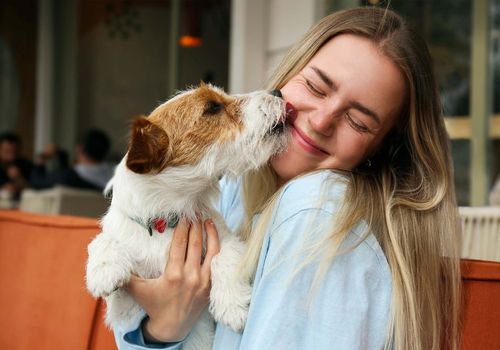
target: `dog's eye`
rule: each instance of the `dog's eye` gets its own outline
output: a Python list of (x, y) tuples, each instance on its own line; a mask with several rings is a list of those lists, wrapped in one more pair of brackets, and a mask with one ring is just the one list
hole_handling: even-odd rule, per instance
[(217, 114), (223, 109), (223, 105), (222, 104), (215, 101), (209, 101), (206, 106), (204, 112), (205, 115), (213, 115)]

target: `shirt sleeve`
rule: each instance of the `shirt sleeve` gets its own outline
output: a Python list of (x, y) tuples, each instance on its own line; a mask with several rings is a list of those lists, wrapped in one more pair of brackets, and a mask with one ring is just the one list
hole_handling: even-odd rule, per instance
[(118, 327), (113, 328), (116, 343), (119, 350), (127, 350), (150, 349), (178, 350), (182, 348), (183, 342), (168, 343), (158, 344), (146, 344), (142, 331), (142, 326), (141, 328), (142, 319), (139, 324), (134, 330), (130, 331), (126, 331)]
[(234, 179), (225, 176), (219, 181), (220, 191), (220, 196), (214, 207), (219, 212), (226, 222), (226, 224), (230, 230), (235, 231), (242, 221), (244, 217), (244, 210), (241, 201), (241, 195), (240, 191), (242, 178)]
[(387, 264), (380, 248), (372, 235), (360, 243), (360, 237), (351, 232), (340, 248), (355, 247), (346, 253), (338, 256), (333, 261), (316, 289), (311, 289), (318, 267), (318, 259), (314, 259), (304, 266), (304, 262), (311, 260), (310, 249), (329, 233), (323, 225), (332, 221), (332, 213), (321, 209), (309, 208), (290, 213), (288, 218), (282, 221), (269, 232), (265, 240), (255, 280), (253, 295), (246, 327), (243, 334), (240, 349), (341, 349), (345, 350), (376, 349), (383, 348), (387, 333), (391, 295), (391, 278)]

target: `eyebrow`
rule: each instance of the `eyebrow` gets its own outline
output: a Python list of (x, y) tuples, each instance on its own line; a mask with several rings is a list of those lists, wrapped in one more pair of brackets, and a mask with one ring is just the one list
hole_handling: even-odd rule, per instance
[(314, 66), (311, 67), (311, 68), (320, 78), (327, 86), (333, 89), (336, 89), (336, 84), (327, 76), (325, 72)]
[[(365, 106), (358, 102), (354, 101), (350, 101), (350, 106), (358, 110), (372, 118), (377, 124), (381, 125), (381, 120), (377, 113)], [(311, 68), (328, 87), (334, 90), (337, 90), (337, 84), (324, 72), (320, 69), (312, 65)]]
[(351, 101), (350, 104), (353, 108), (358, 109), (358, 110), (372, 118), (376, 123), (380, 125), (381, 123), (380, 117), (373, 111), (368, 108), (365, 106), (357, 102), (353, 101)]

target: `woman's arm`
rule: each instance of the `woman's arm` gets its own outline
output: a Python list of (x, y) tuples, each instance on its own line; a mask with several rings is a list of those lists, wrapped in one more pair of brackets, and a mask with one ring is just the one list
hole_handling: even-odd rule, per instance
[(120, 349), (162, 348), (169, 349), (176, 349), (181, 347), (180, 343), (188, 334), (207, 304), (210, 290), (210, 267), (212, 259), (219, 251), (219, 241), (216, 228), (210, 219), (203, 223), (207, 234), (207, 250), (204, 260), (202, 260), (202, 225), (201, 221), (190, 224), (185, 221), (181, 221), (174, 231), (170, 250), (163, 274), (155, 279), (145, 279), (134, 276), (127, 286), (127, 290), (142, 307), (145, 311), (148, 317), (141, 322), (140, 329), (136, 329), (130, 332), (115, 329), (115, 334)]

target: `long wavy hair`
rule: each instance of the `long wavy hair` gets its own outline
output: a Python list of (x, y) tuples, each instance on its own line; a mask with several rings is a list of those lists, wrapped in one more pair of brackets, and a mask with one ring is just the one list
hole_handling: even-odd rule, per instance
[[(365, 7), (345, 10), (327, 16), (314, 26), (288, 53), (270, 80), (269, 88), (281, 88), (293, 77), (298, 74), (322, 46), (334, 36), (345, 33), (357, 35), (370, 39), (399, 69), (405, 79), (407, 91), (405, 105), (396, 126), (385, 138), (381, 147), (371, 159), (372, 167), (361, 165), (348, 174), (347, 192), (328, 238), (328, 252), (322, 259), (322, 272), (326, 270), (338, 252), (338, 246), (354, 226), (364, 220), (384, 251), (392, 273), (393, 292), (390, 328), (387, 335), (386, 348), (395, 345), (397, 349), (416, 350), (459, 349), (460, 276), (459, 253), (459, 220), (455, 197), (449, 139), (445, 129), (439, 95), (430, 55), (425, 43), (400, 16), (390, 10), (372, 7)], [(248, 239), (249, 248), (241, 265), (241, 272), (252, 279), (262, 242), (279, 189), (276, 175), (270, 166), (247, 175), (243, 182), (243, 195), (246, 217), (241, 233), (244, 239)], [(256, 213), (262, 213), (252, 229), (251, 222)]]

